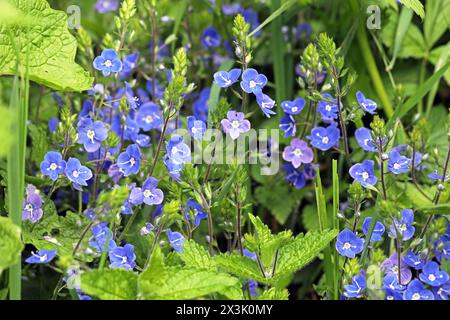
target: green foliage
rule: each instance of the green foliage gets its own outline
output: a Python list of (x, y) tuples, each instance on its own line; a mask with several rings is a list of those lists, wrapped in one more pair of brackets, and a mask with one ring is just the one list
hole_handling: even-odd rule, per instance
[(0, 141), (3, 141), (0, 145), (0, 157), (6, 155), (9, 150), (10, 146), (13, 141), (13, 136), (11, 133), (11, 129), (13, 121), (13, 117), (11, 111), (6, 108), (2, 106), (0, 106), (0, 119), (2, 119), (2, 124), (0, 127)]
[(57, 90), (80, 91), (89, 89), (92, 83), (92, 79), (87, 72), (74, 62), (77, 44), (75, 39), (67, 29), (67, 17), (65, 13), (51, 9), (46, 0), (28, 0), (24, 1), (14, 0), (6, 0), (13, 6), (28, 16), (34, 21), (27, 34), (27, 26), (17, 25), (8, 25), (0, 24), (0, 38), (2, 43), (0, 65), (0, 75), (15, 75), (17, 62), (22, 73), (26, 71), (26, 61), (28, 61), (29, 79)]
[(289, 296), (289, 293), (287, 289), (282, 289), (274, 287), (267, 290), (263, 291), (259, 297), (258, 296), (259, 300), (288, 300)]
[(31, 157), (35, 163), (37, 167), (39, 167), (49, 149), (48, 133), (48, 129), (43, 126), (37, 126), (31, 123), (28, 127), (33, 147), (31, 150)]
[(417, 15), (423, 19), (425, 18), (425, 11), (422, 3), (418, 0), (400, 0), (400, 3), (409, 8), (413, 10)]
[(138, 277), (136, 273), (122, 269), (108, 269), (104, 270), (93, 270), (81, 274), (81, 289), (89, 295), (92, 295), (104, 300), (136, 300), (137, 297)]
[(14, 224), (9, 218), (0, 217), (0, 274), (5, 269), (14, 264), (18, 262), (20, 258), (20, 254), (23, 249), (23, 245), (21, 241), (20, 236), (21, 232), (19, 227)]
[(183, 252), (179, 254), (181, 258), (187, 267), (199, 269), (211, 270), (215, 269), (215, 261), (211, 257), (208, 252), (205, 248), (194, 241), (190, 240), (183, 243)]

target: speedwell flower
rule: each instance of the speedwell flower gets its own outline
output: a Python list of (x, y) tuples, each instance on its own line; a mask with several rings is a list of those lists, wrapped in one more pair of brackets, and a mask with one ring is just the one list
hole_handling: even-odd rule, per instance
[(241, 69), (235, 68), (228, 71), (230, 72), (224, 71), (219, 71), (214, 74), (214, 80), (216, 85), (222, 88), (226, 88), (236, 83), (241, 74)]
[(389, 172), (391, 172), (395, 174), (399, 174), (408, 172), (410, 168), (410, 166), (411, 160), (408, 158), (404, 156), (400, 155), (400, 153), (396, 151), (392, 151), (387, 155), (389, 155), (388, 168)]
[(90, 169), (85, 166), (81, 165), (80, 161), (78, 159), (74, 158), (70, 157), (72, 158), (69, 158), (66, 164), (65, 173), (68, 179), (76, 185), (81, 186), (87, 186), (87, 181), (91, 179), (93, 175)]
[(377, 148), (374, 143), (373, 139), (371, 135), (371, 130), (364, 127), (360, 127), (362, 128), (358, 128), (355, 132), (355, 137), (359, 145), (363, 150), (371, 152), (377, 152)]
[(244, 113), (240, 112), (233, 111), (229, 111), (227, 114), (227, 119), (221, 120), (221, 124), (223, 129), (225, 133), (228, 133), (233, 140), (237, 139), (241, 133), (244, 133), (250, 130), (250, 122), (244, 118)]
[(120, 72), (122, 69), (122, 63), (117, 54), (113, 49), (107, 49), (102, 51), (101, 55), (96, 57), (93, 62), (93, 64), (94, 68), (102, 72), (105, 77), (108, 76), (111, 72), (116, 73)]
[(36, 252), (32, 252), (32, 256), (31, 256), (24, 261), (31, 264), (45, 264), (53, 260), (55, 257), (57, 253), (57, 249), (53, 249), (55, 250), (40, 250)]
[(360, 274), (358, 274), (352, 278), (352, 283), (353, 284), (347, 285), (345, 287), (344, 295), (349, 298), (355, 298), (359, 297), (366, 287), (366, 280), (364, 275)]
[(355, 235), (352, 231), (347, 228), (341, 231), (337, 237), (336, 244), (335, 246), (337, 251), (343, 256), (350, 258), (354, 258), (358, 253), (362, 252), (364, 244), (364, 240)]
[(147, 102), (141, 106), (138, 111), (136, 115), (136, 121), (140, 128), (144, 130), (144, 131), (148, 131), (154, 129), (158, 129), (162, 126), (163, 122), (163, 118), (161, 110), (159, 106), (152, 102)]
[(111, 268), (122, 268), (126, 270), (133, 270), (136, 265), (136, 257), (134, 251), (134, 246), (130, 244), (127, 244), (123, 247), (117, 247), (109, 251), (109, 256), (111, 264), (110, 265)]
[(335, 124), (333, 124), (325, 128), (323, 127), (316, 127), (312, 129), (311, 134), (307, 138), (311, 140), (311, 145), (323, 151), (329, 150), (332, 147), (337, 145), (340, 137), (340, 131)]
[(402, 240), (405, 241), (411, 239), (415, 231), (415, 227), (413, 226), (414, 218), (414, 214), (412, 209), (403, 209), (401, 215), (400, 221), (398, 221), (397, 216), (393, 218), (394, 225), (391, 225), (389, 235), (392, 238), (396, 238), (400, 235)]
[(188, 118), (187, 116), (187, 126), (192, 137), (193, 137), (200, 140), (203, 138), (203, 135), (206, 131), (206, 125), (204, 121), (198, 120), (193, 116), (189, 116)]
[(158, 180), (152, 177), (148, 177), (144, 182), (142, 188), (135, 187), (131, 190), (130, 195), (129, 202), (134, 205), (138, 205), (142, 203), (149, 205), (156, 205), (161, 204), (164, 198), (164, 195), (161, 189), (156, 188), (158, 184)]
[(436, 262), (432, 261), (430, 261), (425, 264), (419, 277), (421, 281), (435, 287), (441, 286), (449, 280), (449, 276), (445, 271), (441, 270), (440, 270), (439, 266)]
[(314, 155), (312, 150), (305, 141), (296, 138), (291, 141), (290, 145), (285, 148), (283, 152), (283, 159), (289, 162), (291, 162), (294, 167), (297, 168), (303, 163), (308, 163), (312, 162)]
[[(378, 241), (382, 241), (383, 239), (383, 235), (385, 231), (385, 227), (382, 223), (377, 221), (373, 230), (372, 235), (370, 242)], [(367, 217), (364, 221), (362, 226), (363, 230), (363, 232), (367, 237), (367, 234), (369, 230), (372, 219), (371, 217)]]
[(64, 173), (65, 167), (66, 167), (66, 163), (62, 158), (62, 157), (61, 153), (53, 151), (50, 151), (46, 153), (46, 154), (43, 161), (41, 162), (40, 167), (41, 172), (45, 175), (50, 177), (51, 180), (55, 181), (57, 180), (59, 175)]
[(372, 186), (376, 184), (377, 180), (377, 178), (374, 174), (374, 161), (372, 160), (365, 160), (361, 163), (358, 163), (352, 166), (349, 171), (350, 175), (353, 179), (364, 187), (367, 187), (368, 185)]
[(94, 121), (89, 118), (81, 118), (77, 125), (78, 129), (78, 143), (83, 144), (86, 151), (89, 152), (93, 152), (97, 151), (100, 147), (102, 142), (107, 139), (108, 134), (108, 130), (106, 126), (103, 122), (99, 121)]
[(141, 156), (139, 148), (136, 144), (131, 144), (133, 145), (128, 146), (126, 150), (119, 155), (117, 162), (121, 172), (126, 176), (132, 174), (136, 174), (139, 172), (141, 161)]
[(415, 279), (410, 282), (406, 289), (404, 293), (404, 299), (407, 300), (434, 300), (434, 298), (433, 293), (429, 290), (427, 290), (424, 286), (419, 280)]
[(201, 38), (202, 45), (205, 49), (209, 49), (214, 48), (219, 46), (221, 42), (221, 37), (220, 35), (214, 27), (210, 26), (204, 30), (202, 35)]
[(178, 232), (172, 232), (171, 229), (168, 229), (167, 234), (169, 242), (172, 248), (176, 251), (182, 253), (183, 251), (183, 246), (184, 238), (182, 234)]
[(296, 115), (300, 113), (303, 109), (305, 105), (305, 99), (303, 98), (297, 98), (292, 101), (287, 100), (282, 102), (281, 105), (282, 109), (286, 112), (285, 113), (292, 115)]
[(377, 105), (374, 101), (369, 99), (365, 98), (364, 94), (360, 91), (359, 90), (356, 94), (356, 97), (359, 105), (364, 111), (369, 113), (372, 114), (376, 113)]
[(259, 74), (256, 70), (252, 68), (248, 68), (243, 72), (242, 76), (242, 80), (240, 83), (242, 90), (247, 93), (253, 93), (255, 94), (260, 93), (267, 82), (267, 77), (263, 74)]

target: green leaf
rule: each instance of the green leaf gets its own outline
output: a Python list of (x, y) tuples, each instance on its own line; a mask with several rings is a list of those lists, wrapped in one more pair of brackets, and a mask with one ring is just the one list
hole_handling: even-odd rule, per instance
[(321, 232), (317, 231), (309, 232), (304, 236), (300, 235), (286, 245), (281, 248), (279, 254), (279, 260), (277, 264), (277, 268), (275, 278), (278, 279), (295, 272), (305, 266), (318, 256), (321, 251), (328, 246), (331, 241), (337, 236), (338, 230), (326, 230)]
[(5, 269), (17, 263), (20, 259), (20, 254), (23, 249), (23, 245), (20, 236), (21, 232), (19, 227), (14, 224), (10, 218), (0, 217), (0, 274), (4, 268)]
[[(434, 48), (431, 52), (429, 56), (429, 62), (435, 65), (434, 72), (435, 72), (441, 68), (447, 61), (450, 61), (450, 40), (447, 44)], [(427, 110), (430, 110), (432, 105), (434, 101), (435, 96), (439, 86), (439, 83), (436, 83), (431, 92), (433, 92), (433, 95), (429, 94), (427, 102)], [(450, 68), (445, 72), (444, 77), (447, 83), (450, 84)]]
[(399, 17), (395, 34), (395, 39), (393, 49), (392, 59), (392, 63), (394, 63), (396, 59), (401, 47), (402, 47), (403, 41), (410, 27), (412, 20), (413, 15), (413, 11), (407, 7), (403, 7)]
[(435, 0), (431, 1), (426, 1), (426, 10), (427, 14), (424, 23), (424, 34), (426, 42), (428, 48), (431, 49), (433, 46), (441, 37), (450, 25), (450, 0)]
[(104, 300), (137, 300), (137, 281), (138, 277), (136, 273), (122, 269), (104, 269), (102, 270), (94, 270), (87, 272), (81, 274), (81, 289), (89, 295), (92, 295)]
[(33, 147), (31, 150), (31, 156), (37, 167), (39, 167), (45, 156), (45, 155), (50, 148), (48, 138), (48, 129), (45, 128), (45, 126), (37, 126), (31, 123), (28, 127)]
[[(46, 0), (5, 0), (10, 4), (32, 19), (34, 23), (30, 25), (27, 33), (28, 26), (0, 24), (0, 41), (2, 45), (0, 49), (0, 75), (14, 75), (16, 72), (17, 52), (19, 57), (20, 71), (25, 71), (26, 67), (25, 63), (28, 62), (30, 80), (57, 90), (80, 91), (86, 90), (91, 87), (93, 79), (83, 68), (74, 62), (77, 45), (76, 39), (72, 36), (67, 28), (67, 16), (64, 12), (51, 9)], [(29, 57), (27, 57), (27, 48), (29, 48)]]
[(215, 268), (215, 263), (212, 259), (208, 252), (205, 248), (194, 241), (190, 240), (183, 243), (183, 252), (179, 254), (182, 259), (188, 268), (189, 267), (200, 269), (204, 269), (211, 270)]
[(271, 279), (265, 278), (262, 274), (256, 262), (248, 257), (244, 256), (234, 253), (230, 254), (222, 254), (214, 257), (214, 261), (216, 262), (218, 266), (226, 271), (239, 277), (247, 279), (253, 279), (259, 282), (269, 284), (271, 283)]
[(287, 289), (283, 289), (274, 287), (264, 291), (258, 298), (260, 300), (288, 300), (289, 296), (289, 293)]
[(220, 293), (226, 296), (236, 296), (236, 289), (241, 286), (239, 280), (227, 274), (214, 271), (191, 268), (167, 267), (164, 263), (164, 258), (159, 247), (155, 247), (148, 268), (141, 273), (138, 283), (139, 291), (139, 295), (145, 299), (156, 299), (175, 300), (192, 299), (214, 293)]
[(0, 145), (0, 157), (4, 156), (5, 155), (9, 152), (10, 147), (13, 140), (13, 136), (11, 133), (11, 129), (13, 121), (13, 116), (10, 110), (0, 105), (0, 118), (2, 122), (2, 123), (0, 127), (0, 141), (2, 142)]
[(425, 18), (425, 11), (422, 3), (418, 0), (400, 0), (400, 3), (409, 8), (413, 10), (417, 15), (423, 19)]
[(450, 203), (441, 203), (443, 204), (431, 205), (425, 206), (416, 208), (416, 211), (425, 212), (423, 213), (430, 214), (448, 214), (446, 213), (450, 212)]
[(443, 67), (436, 72), (426, 81), (419, 87), (417, 89), (415, 94), (409, 98), (402, 104), (396, 108), (393, 115), (386, 125), (387, 129), (391, 129), (397, 119), (400, 119), (411, 109), (426, 95), (439, 80), (444, 74), (450, 66), (450, 61), (448, 61)]

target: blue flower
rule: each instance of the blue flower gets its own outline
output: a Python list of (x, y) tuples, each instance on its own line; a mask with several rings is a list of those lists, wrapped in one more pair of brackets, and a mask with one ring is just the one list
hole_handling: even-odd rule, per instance
[(257, 257), (256, 253), (252, 252), (247, 249), (244, 248), (243, 251), (244, 256), (245, 256), (255, 261), (257, 261)]
[(386, 288), (385, 291), (385, 300), (403, 300), (403, 296), (401, 292), (397, 290), (394, 290)]
[(125, 152), (122, 152), (118, 157), (117, 163), (119, 167), (121, 172), (126, 176), (132, 174), (136, 174), (139, 172), (141, 161), (141, 156), (139, 148), (136, 144), (131, 144), (133, 145), (128, 146)]
[(306, 181), (305, 176), (303, 170), (296, 168), (291, 164), (289, 163), (290, 164), (283, 165), (282, 169), (286, 171), (286, 175), (285, 179), (290, 182), (291, 182), (294, 187), (298, 189), (302, 188), (306, 185)]
[(364, 240), (358, 237), (350, 230), (346, 228), (342, 231), (341, 231), (337, 237), (336, 244), (336, 250), (343, 256), (350, 258), (354, 258), (356, 254), (362, 252), (364, 244)]
[(82, 166), (79, 160), (73, 157), (69, 158), (66, 164), (65, 173), (68, 179), (75, 184), (81, 186), (87, 186), (87, 181), (92, 178), (93, 175), (90, 169), (85, 166)]
[(166, 147), (167, 153), (170, 159), (176, 163), (179, 164), (184, 164), (191, 161), (191, 151), (188, 145), (183, 142), (183, 137), (178, 135), (173, 134), (175, 135), (172, 135)]
[(158, 229), (158, 227), (157, 227), (152, 224), (148, 222), (140, 229), (140, 234), (141, 236), (145, 236), (150, 234), (154, 231)]
[(325, 100), (321, 100), (318, 102), (317, 111), (319, 111), (324, 121), (329, 122), (338, 117), (338, 111), (337, 100), (333, 98), (330, 94), (326, 93), (322, 95), (329, 100), (335, 101), (332, 103)]
[(209, 99), (210, 95), (210, 89), (209, 87), (202, 90), (198, 99), (194, 102), (192, 107), (193, 109), (194, 116), (199, 120), (206, 122), (208, 121), (208, 105), (207, 103)]
[(360, 127), (362, 128), (358, 128), (355, 132), (355, 137), (359, 145), (363, 150), (371, 152), (376, 152), (379, 150), (378, 149), (375, 145), (373, 139), (372, 140), (371, 130), (368, 129), (364, 127)]
[(163, 123), (163, 119), (161, 110), (159, 106), (152, 102), (147, 102), (141, 106), (138, 111), (136, 115), (136, 121), (139, 127), (145, 131), (148, 131), (153, 129), (157, 129), (161, 128)]
[(234, 68), (229, 71), (230, 72), (224, 71), (219, 71), (214, 74), (214, 80), (216, 85), (222, 88), (226, 88), (232, 85), (237, 81), (241, 74), (241, 69)]
[(401, 237), (404, 242), (412, 238), (415, 232), (415, 227), (413, 226), (414, 218), (414, 214), (412, 209), (403, 209), (402, 212), (400, 221), (398, 221), (397, 216), (393, 218), (394, 225), (391, 225), (389, 235), (392, 238), (397, 238), (399, 235), (396, 233), (399, 232)]
[(333, 124), (325, 128), (321, 127), (312, 128), (311, 135), (307, 138), (311, 140), (311, 145), (323, 151), (329, 150), (329, 149), (338, 144), (340, 137), (340, 130)]
[(138, 134), (135, 139), (134, 141), (139, 147), (143, 148), (148, 147), (150, 146), (150, 142), (151, 140), (149, 136), (144, 134)]
[(305, 105), (305, 99), (303, 98), (297, 98), (292, 101), (287, 100), (282, 102), (281, 105), (282, 109), (286, 112), (285, 113), (292, 115), (296, 115), (300, 113), (303, 109)]
[(201, 221), (202, 220), (207, 218), (207, 214), (203, 209), (201, 205), (194, 201), (189, 198), (186, 205), (184, 209), (186, 218), (190, 221), (192, 221), (192, 215), (194, 218), (194, 226), (199, 226)]
[(181, 173), (183, 166), (183, 164), (174, 162), (167, 154), (163, 157), (163, 161), (168, 171), (171, 178), (176, 181), (180, 181), (181, 179)]
[(130, 193), (129, 202), (134, 205), (138, 205), (144, 203), (148, 205), (156, 205), (161, 204), (164, 198), (164, 194), (160, 189), (156, 188), (158, 184), (158, 180), (152, 177), (148, 177), (144, 182), (142, 188), (136, 187), (132, 189)]
[(125, 88), (124, 93), (126, 100), (127, 103), (131, 110), (136, 110), (139, 106), (140, 105), (139, 98), (135, 96), (133, 91), (130, 86), (128, 82), (125, 82)]
[[(382, 241), (383, 239), (383, 235), (385, 231), (385, 227), (382, 223), (377, 221), (375, 224), (370, 242), (378, 241)], [(369, 230), (372, 219), (371, 217), (367, 217), (364, 221), (362, 226), (363, 230), (363, 232), (367, 237), (367, 234)]]
[(130, 244), (127, 244), (123, 247), (117, 247), (109, 251), (109, 256), (111, 264), (110, 265), (111, 268), (122, 268), (126, 270), (133, 270), (136, 265), (135, 261), (136, 257), (134, 253), (134, 246)]
[(433, 293), (429, 290), (425, 289), (424, 285), (418, 280), (414, 279), (408, 285), (404, 293), (404, 299), (407, 300), (434, 300), (434, 298)]
[(83, 144), (86, 151), (89, 152), (93, 152), (97, 151), (100, 147), (102, 142), (107, 139), (108, 134), (108, 130), (105, 124), (100, 121), (94, 121), (89, 118), (81, 118), (77, 125), (78, 129), (78, 143)]
[(88, 244), (93, 247), (98, 253), (102, 253), (105, 249), (106, 241), (108, 241), (108, 245), (106, 247), (106, 252), (110, 251), (117, 247), (116, 243), (113, 239), (112, 234), (108, 227), (108, 223), (101, 223), (92, 227), (91, 231), (93, 235)]
[(276, 112), (272, 110), (275, 105), (275, 101), (272, 99), (267, 95), (261, 92), (260, 92), (256, 94), (256, 96), (257, 102), (266, 117), (269, 118), (273, 115), (277, 113)]
[(33, 224), (40, 220), (43, 216), (42, 203), (42, 198), (38, 190), (32, 185), (28, 185), (26, 189), (26, 199), (24, 199), (22, 207), (22, 220), (28, 220)]
[(450, 295), (450, 281), (439, 287), (433, 287), (432, 289), (434, 293), (435, 299), (436, 300), (448, 300), (448, 296)]
[(397, 290), (404, 290), (405, 286), (398, 283), (398, 274), (390, 273), (389, 273), (384, 277), (383, 282), (383, 287), (384, 289)]
[(403, 259), (408, 266), (418, 270), (422, 268), (424, 264), (424, 259), (423, 259), (419, 256), (416, 255), (413, 251), (409, 250), (404, 256)]
[(53, 133), (57, 131), (58, 130), (59, 118), (55, 117), (52, 117), (48, 122), (48, 126), (50, 133)]
[(356, 182), (360, 183), (363, 187), (367, 187), (368, 185), (372, 186), (376, 184), (377, 180), (377, 178), (374, 174), (374, 161), (372, 160), (365, 160), (361, 163), (358, 163), (352, 166), (349, 171), (350, 175)]
[(120, 79), (124, 79), (130, 77), (131, 74), (134, 70), (136, 68), (140, 53), (138, 52), (140, 51), (135, 51), (135, 52), (128, 55), (124, 57), (123, 62), (123, 68), (119, 75)]
[(248, 68), (243, 72), (242, 76), (242, 80), (240, 83), (240, 85), (243, 91), (247, 93), (252, 93), (256, 94), (261, 92), (263, 87), (266, 85), (267, 81), (267, 77), (263, 74), (259, 74), (256, 70), (252, 68)]
[(206, 49), (208, 49), (220, 46), (221, 41), (221, 37), (214, 27), (210, 26), (204, 30), (201, 38), (202, 46)]
[(450, 259), (450, 244), (449, 240), (446, 240), (445, 237), (441, 237), (435, 242), (434, 247), (434, 251), (436, 255), (436, 258), (439, 262), (443, 259)]
[(423, 267), (422, 272), (419, 276), (420, 280), (423, 282), (435, 287), (441, 286), (449, 280), (449, 276), (445, 271), (441, 270), (440, 270), (439, 266), (436, 262), (432, 261), (428, 261)]
[[(380, 267), (381, 269), (385, 271), (386, 275), (393, 275), (397, 277), (398, 280), (398, 272), (399, 274), (398, 265), (398, 257), (397, 253), (394, 253), (388, 258), (383, 261)], [(412, 273), (405, 262), (404, 261), (403, 257), (401, 258), (400, 275), (401, 281), (400, 285), (406, 284), (410, 282), (412, 277)]]
[(356, 97), (359, 105), (365, 112), (371, 113), (369, 114), (373, 114), (377, 113), (374, 111), (377, 109), (377, 105), (373, 100), (367, 99), (365, 97), (361, 91), (359, 91), (356, 93)]
[(280, 119), (279, 129), (280, 128), (284, 133), (284, 137), (286, 138), (291, 136), (295, 136), (296, 132), (296, 124), (295, 120), (291, 115), (287, 114)]
[(289, 162), (291, 162), (294, 167), (297, 168), (303, 163), (308, 164), (306, 163), (311, 163), (314, 157), (313, 150), (309, 147), (305, 141), (296, 138), (291, 140), (290, 145), (284, 148), (282, 155), (283, 159)]
[(352, 278), (352, 284), (350, 285), (346, 285), (344, 295), (349, 298), (356, 298), (360, 296), (363, 290), (365, 290), (366, 286), (366, 281), (365, 277), (361, 274), (358, 274)]
[(206, 123), (200, 120), (196, 120), (196, 118), (192, 116), (188, 116), (190, 117), (187, 117), (187, 126), (190, 132), (191, 136), (195, 138), (200, 140), (203, 139), (203, 135), (206, 131)]
[(183, 246), (184, 238), (182, 234), (178, 232), (172, 232), (171, 229), (168, 229), (167, 234), (169, 242), (169, 243), (174, 250), (181, 253), (183, 252)]
[(391, 172), (395, 174), (399, 174), (408, 172), (410, 167), (411, 160), (408, 158), (404, 156), (400, 155), (400, 153), (396, 151), (392, 151), (387, 155), (389, 155), (388, 168), (389, 172)]
[[(427, 177), (433, 180), (441, 180), (443, 175), (443, 174), (438, 173), (438, 172), (436, 169), (435, 171), (429, 174), (428, 175)], [(446, 181), (450, 180), (450, 173), (447, 173), (444, 180)]]
[(96, 57), (93, 62), (93, 65), (96, 70), (102, 71), (103, 75), (107, 76), (112, 72), (116, 73), (121, 71), (122, 69), (122, 63), (117, 54), (113, 49), (107, 49), (102, 51), (101, 55)]
[(116, 0), (98, 0), (95, 7), (96, 7), (97, 12), (102, 14), (110, 11), (114, 11), (118, 9), (119, 5), (119, 2)]
[(222, 7), (222, 11), (224, 15), (235, 15), (241, 12), (242, 10), (242, 6), (241, 8), (240, 4), (223, 4)]
[[(258, 15), (256, 11), (251, 8), (250, 8), (243, 10), (242, 14), (244, 18), (245, 22), (251, 25), (251, 31), (255, 30), (260, 24), (258, 19)], [(261, 34), (261, 30), (260, 30), (253, 35), (256, 37), (257, 37)]]
[(57, 253), (57, 249), (53, 249), (55, 250), (39, 250), (35, 253), (36, 252), (32, 252), (32, 256), (31, 256), (24, 261), (31, 264), (45, 264), (53, 260), (55, 257)]
[[(151, 94), (153, 98), (157, 98), (158, 99), (163, 98), (164, 94), (164, 89), (159, 83), (157, 79), (153, 80), (153, 79), (151, 79), (147, 81), (146, 85), (147, 91)], [(153, 92), (153, 86), (154, 87), (154, 90), (156, 92)], [(153, 81), (154, 81), (154, 86), (153, 85)]]
[(232, 110), (227, 112), (227, 118), (220, 121), (224, 132), (230, 135), (233, 140), (237, 139), (241, 134), (249, 131), (251, 125), (249, 121), (245, 117), (244, 113), (238, 112)]
[(40, 165), (40, 169), (43, 174), (50, 177), (51, 180), (55, 181), (57, 180), (59, 175), (64, 173), (65, 168), (66, 166), (66, 162), (62, 159), (62, 155), (58, 152), (50, 151), (51, 152), (47, 152), (43, 160)]

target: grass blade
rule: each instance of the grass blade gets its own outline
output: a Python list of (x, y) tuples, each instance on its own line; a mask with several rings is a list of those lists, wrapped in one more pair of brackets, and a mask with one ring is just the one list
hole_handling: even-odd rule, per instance
[[(219, 101), (221, 88), (214, 83), (214, 80), (211, 86), (210, 96), (207, 105), (208, 103), (208, 110), (209, 110), (208, 114), (209, 115), (213, 114)], [(228, 71), (232, 68), (234, 64), (234, 60), (225, 60), (220, 66), (218, 71)], [(208, 127), (211, 127), (211, 118), (208, 116), (208, 123)]]
[(270, 23), (277, 18), (287, 10), (294, 4), (298, 1), (296, 0), (289, 0), (285, 2), (280, 7), (280, 0), (272, 0), (272, 7), (276, 7), (279, 9), (274, 10), (270, 16), (265, 20), (256, 28), (248, 35), (250, 37), (254, 35), (268, 24)]

